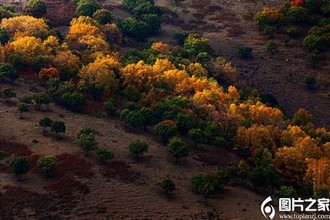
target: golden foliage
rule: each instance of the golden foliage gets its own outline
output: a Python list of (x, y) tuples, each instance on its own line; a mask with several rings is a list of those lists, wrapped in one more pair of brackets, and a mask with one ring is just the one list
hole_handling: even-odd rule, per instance
[(82, 68), (79, 74), (80, 78), (80, 85), (84, 85), (93, 84), (102, 86), (105, 90), (108, 93), (116, 91), (118, 86), (118, 81), (116, 78), (115, 72), (114, 71), (119, 68), (120, 64), (118, 60), (115, 58), (110, 56), (106, 56), (104, 57), (99, 57), (93, 62)]
[(38, 37), (39, 38), (47, 36), (49, 30), (48, 26), (43, 19), (41, 19), (35, 18), (31, 16), (18, 16), (16, 17), (10, 18), (6, 18), (2, 19), (1, 24), (1, 26), (5, 28), (11, 36), (15, 38), (16, 39), (21, 37), (30, 36)]
[(159, 53), (168, 54), (170, 52), (169, 45), (161, 42), (157, 42), (153, 43), (151, 47), (152, 49), (161, 52)]
[(33, 60), (38, 56), (46, 55), (46, 49), (41, 40), (35, 37), (30, 36), (26, 36), (26, 37), (17, 38), (16, 40), (10, 43), (13, 47), (13, 52), (20, 55), (22, 59), (25, 63), (32, 64)]

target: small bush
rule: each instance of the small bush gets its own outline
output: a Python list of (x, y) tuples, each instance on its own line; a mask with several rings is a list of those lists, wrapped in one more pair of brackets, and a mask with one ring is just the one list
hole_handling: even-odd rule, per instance
[(110, 160), (114, 158), (114, 153), (113, 155), (112, 151), (106, 149), (100, 148), (96, 150), (96, 153), (99, 159), (100, 163), (101, 165), (102, 163), (102, 165), (106, 163), (106, 161)]
[(278, 45), (273, 41), (268, 41), (266, 44), (266, 48), (268, 52), (272, 53), (276, 51), (278, 47)]
[(33, 17), (40, 18), (45, 14), (47, 13), (47, 7), (45, 2), (41, 0), (30, 0), (24, 7), (24, 11), (29, 14), (33, 16)]
[(110, 11), (106, 9), (99, 9), (93, 13), (92, 18), (98, 22), (99, 24), (104, 25), (112, 22), (113, 20), (112, 16)]
[(26, 157), (16, 157), (10, 162), (10, 166), (13, 171), (16, 175), (17, 176), (17, 180), (20, 181), (22, 175), (27, 173), (29, 170), (30, 166)]
[(175, 189), (176, 189), (175, 184), (172, 179), (167, 178), (165, 179), (164, 179), (158, 183), (159, 186), (164, 193), (166, 197), (170, 197), (173, 193)]
[(250, 47), (242, 46), (238, 48), (238, 50), (239, 54), (242, 59), (246, 59), (250, 58), (252, 53), (252, 48)]
[(95, 12), (100, 9), (100, 5), (94, 0), (80, 0), (77, 5), (76, 11), (76, 15), (81, 16), (87, 16), (92, 17)]
[(128, 147), (129, 147), (129, 151), (133, 154), (134, 154), (136, 159), (138, 159), (140, 155), (146, 152), (148, 152), (149, 145), (145, 142), (138, 140), (131, 142)]
[(315, 77), (306, 77), (305, 79), (305, 83), (308, 88), (310, 89), (314, 87), (317, 82)]
[(170, 139), (168, 144), (166, 150), (168, 154), (176, 159), (176, 163), (178, 163), (179, 159), (182, 158), (187, 157), (189, 153), (189, 150), (185, 143), (179, 138), (175, 137), (171, 139)]
[(57, 161), (56, 157), (52, 156), (47, 156), (40, 158), (37, 163), (37, 165), (40, 169), (43, 175), (45, 175), (47, 177), (52, 177), (55, 173), (56, 169)]

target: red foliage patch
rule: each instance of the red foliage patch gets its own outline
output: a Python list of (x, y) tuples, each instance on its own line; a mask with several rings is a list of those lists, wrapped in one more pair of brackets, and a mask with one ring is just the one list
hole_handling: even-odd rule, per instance
[(113, 160), (106, 166), (102, 169), (102, 172), (103, 176), (110, 178), (118, 177), (122, 180), (128, 182), (134, 182), (140, 175), (139, 173), (131, 171), (130, 168), (130, 167), (126, 162), (119, 160)]
[(4, 140), (0, 140), (0, 151), (4, 151), (7, 157), (8, 156), (14, 154), (16, 155), (14, 156), (28, 156), (32, 154), (32, 152), (29, 148), (29, 147), (23, 144), (18, 143), (10, 142)]
[(75, 155), (73, 155), (65, 153), (63, 154), (57, 155), (57, 160), (56, 177), (62, 177), (68, 174), (69, 175), (73, 175), (82, 178), (90, 178), (94, 176), (96, 174), (91, 170), (92, 168), (92, 164), (84, 159), (85, 158)]
[(292, 6), (298, 7), (302, 7), (304, 4), (304, 0), (294, 0), (289, 4)]

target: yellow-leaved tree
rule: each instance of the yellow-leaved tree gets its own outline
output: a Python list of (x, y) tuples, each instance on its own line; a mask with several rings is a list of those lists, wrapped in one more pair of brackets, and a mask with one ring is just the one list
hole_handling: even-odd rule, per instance
[(99, 57), (93, 62), (82, 68), (79, 74), (80, 79), (80, 83), (79, 83), (81, 86), (94, 85), (102, 86), (107, 93), (110, 93), (116, 91), (118, 87), (118, 81), (116, 78), (115, 70), (117, 72), (120, 66), (120, 63), (116, 57), (110, 56), (105, 56), (103, 57)]
[(39, 38), (44, 38), (48, 35), (49, 29), (48, 25), (47, 25), (43, 19), (33, 18), (35, 17), (29, 16), (19, 16), (11, 18), (6, 18), (2, 19), (1, 24), (1, 26), (5, 28), (7, 30), (11, 37), (18, 38), (28, 36), (33, 36)]

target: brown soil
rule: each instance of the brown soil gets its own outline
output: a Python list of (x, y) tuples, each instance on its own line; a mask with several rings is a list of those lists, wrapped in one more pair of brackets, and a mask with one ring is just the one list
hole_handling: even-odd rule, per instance
[[(125, 130), (118, 121), (81, 114), (73, 113), (54, 105), (50, 105), (50, 111), (44, 112), (32, 110), (23, 114), (23, 119), (19, 119), (19, 114), (14, 104), (24, 95), (30, 93), (31, 84), (27, 84), (27, 80), (21, 79), (13, 88), (19, 97), (10, 100), (12, 104), (0, 102), (0, 120), (1, 138), (5, 138), (7, 142), (24, 143), (32, 151), (31, 162), (43, 155), (58, 155), (59, 166), (58, 171), (54, 179), (49, 180), (40, 177), (40, 173), (34, 165), (32, 170), (24, 177), (24, 181), (17, 183), (8, 167), (1, 167), (1, 182), (2, 202), (6, 201), (7, 206), (11, 211), (4, 212), (0, 207), (0, 215), (6, 217), (10, 216), (14, 219), (33, 219), (46, 218), (45, 213), (49, 216), (61, 219), (200, 219), (212, 214), (222, 219), (248, 219), (252, 216), (259, 217), (259, 205), (263, 198), (248, 190), (237, 187), (229, 187), (222, 193), (208, 201), (209, 205), (205, 205), (201, 197), (191, 192), (190, 187), (190, 177), (196, 173), (211, 170), (226, 166), (239, 160), (235, 155), (224, 149), (208, 148), (208, 151), (213, 151), (220, 156), (209, 159), (203, 149), (194, 152), (180, 165), (176, 165), (172, 159), (166, 156), (165, 148), (154, 135), (142, 132), (138, 133), (131, 133)], [(104, 167), (99, 165), (94, 154), (85, 160), (76, 142), (76, 136), (79, 130), (89, 126), (97, 131), (97, 139), (101, 147), (113, 150), (116, 160)], [(55, 120), (63, 120), (67, 126), (67, 132), (59, 139), (51, 134), (43, 135), (43, 129), (38, 126), (39, 119), (47, 116)], [(135, 161), (129, 153), (127, 147), (130, 142), (139, 138), (150, 145), (149, 153), (139, 161)], [(159, 191), (156, 185), (161, 179), (169, 176), (176, 182), (177, 189), (173, 198), (168, 200)], [(26, 155), (31, 154), (22, 144), (22, 147), (15, 148)], [(21, 203), (16, 204), (18, 200), (8, 199), (17, 196), (16, 192), (22, 194)], [(5, 161), (5, 165), (17, 151), (13, 150)], [(38, 203), (39, 199), (48, 204), (47, 208)], [(8, 184), (19, 188), (7, 188)], [(15, 211), (12, 207), (18, 207)], [(7, 152), (8, 148), (2, 149)]]

